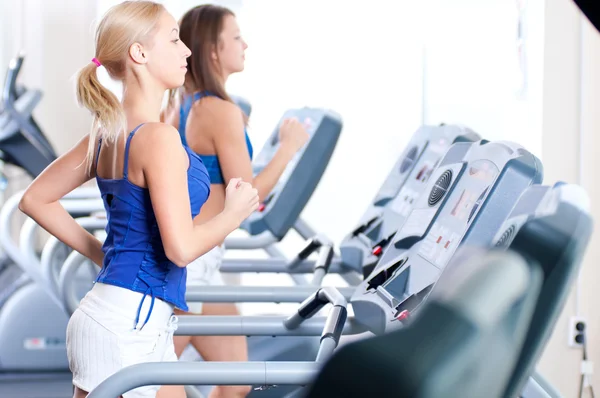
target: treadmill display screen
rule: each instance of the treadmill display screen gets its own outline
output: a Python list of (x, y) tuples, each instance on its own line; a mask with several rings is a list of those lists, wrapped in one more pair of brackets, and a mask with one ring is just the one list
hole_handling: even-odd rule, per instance
[(475, 192), (464, 189), (462, 192), (458, 200), (450, 213), (453, 216), (462, 221), (466, 220), (469, 214), (476, 197)]
[(459, 245), (470, 223), (486, 196), (498, 173), (497, 167), (491, 162), (487, 160), (481, 160), (473, 163), (451, 193), (446, 206), (440, 212), (439, 216), (431, 227), (427, 236), (420, 242), (419, 255), (439, 269), (443, 269)]

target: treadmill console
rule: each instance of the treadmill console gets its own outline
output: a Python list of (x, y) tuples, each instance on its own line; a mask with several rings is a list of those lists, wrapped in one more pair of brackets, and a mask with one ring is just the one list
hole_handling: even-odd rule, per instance
[(341, 258), (344, 265), (362, 273), (364, 277), (368, 276), (391, 240), (399, 225), (403, 223), (426, 186), (430, 176), (450, 146), (458, 142), (472, 142), (480, 140), (479, 136), (468, 128), (452, 125), (441, 125), (439, 126), (424, 126), (415, 132), (406, 148), (387, 177), (366, 211), (361, 217), (353, 232), (345, 236), (340, 246)]
[(27, 90), (15, 84), (25, 58), (21, 55), (11, 61), (9, 65), (2, 93), (2, 114), (0, 118), (0, 152), (3, 161), (10, 163), (23, 169), (33, 178), (37, 177), (57, 156), (51, 145), (33, 118), (32, 113), (34, 109), (40, 101), (42, 95), (39, 90)]
[(286, 111), (253, 163), (254, 174), (259, 173), (272, 159), (279, 147), (279, 126), (284, 119), (294, 117), (303, 122), (310, 137), (305, 145), (288, 164), (282, 175), (273, 189), (260, 205), (258, 210), (245, 220), (241, 227), (253, 235), (268, 231), (276, 237), (281, 240), (297, 220), (317, 186), (329, 162), (342, 130), (342, 121), (340, 116), (332, 111), (316, 108), (303, 108)]
[(351, 300), (358, 321), (368, 327), (375, 333), (382, 333), (399, 325), (406, 315), (412, 311), (428, 293), (459, 245), (489, 246), (507, 218), (523, 192), (530, 186), (542, 182), (542, 170), (540, 160), (514, 143), (480, 141), (472, 144), (459, 143), (452, 146), (432, 175), (423, 195), (419, 198), (409, 216), (399, 228), (380, 261), (371, 274), (357, 289)]

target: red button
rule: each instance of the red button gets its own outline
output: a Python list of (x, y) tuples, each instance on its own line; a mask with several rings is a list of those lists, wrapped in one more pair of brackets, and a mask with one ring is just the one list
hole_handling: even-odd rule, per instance
[(377, 246), (373, 249), (372, 253), (373, 255), (377, 256), (381, 255), (382, 251), (382, 250), (381, 246)]
[(263, 203), (261, 203), (258, 208), (259, 213), (260, 212), (263, 212), (266, 207), (267, 206)]
[(408, 310), (403, 310), (397, 317), (396, 319), (400, 321), (407, 319), (409, 315), (410, 314)]

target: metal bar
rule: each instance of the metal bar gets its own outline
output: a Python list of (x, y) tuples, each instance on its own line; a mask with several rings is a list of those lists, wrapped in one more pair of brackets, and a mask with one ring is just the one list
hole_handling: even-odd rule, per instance
[[(318, 287), (310, 286), (278, 286), (274, 287), (262, 286), (188, 286), (186, 292), (186, 302), (216, 302), (220, 303), (231, 302), (239, 303), (248, 302), (256, 303), (260, 302), (271, 303), (299, 303), (303, 301), (318, 290)], [(337, 288), (348, 301), (355, 292), (355, 287), (344, 287)]]
[[(284, 320), (288, 317), (282, 316), (206, 316), (187, 315), (183, 316), (179, 316), (178, 325), (175, 335), (194, 336), (316, 336), (321, 336), (326, 323), (326, 317), (315, 317), (305, 320), (301, 325), (294, 329), (289, 329), (284, 326)], [(344, 325), (342, 332), (343, 335), (351, 335), (363, 333), (367, 331), (365, 327), (356, 322), (353, 318), (349, 317)]]
[(110, 376), (89, 393), (88, 398), (115, 398), (135, 388), (148, 385), (294, 385), (305, 385), (310, 384), (319, 371), (319, 365), (315, 362), (301, 362), (193, 362), (143, 363), (127, 367)]
[[(310, 318), (323, 308), (326, 305), (330, 303), (336, 306), (341, 306), (346, 307), (347, 303), (346, 299), (334, 288), (327, 287), (319, 289), (315, 294), (310, 296), (302, 302), (296, 313), (293, 314), (284, 321), (285, 328), (294, 329), (301, 325), (305, 321)], [(329, 320), (329, 315), (327, 319)]]
[[(292, 269), (288, 265), (288, 260), (277, 258), (268, 258), (266, 259), (225, 259), (220, 268), (220, 272), (225, 273), (284, 273), (288, 274), (307, 273), (314, 273), (315, 261), (307, 260), (303, 261)], [(328, 273), (336, 273), (343, 274), (355, 271), (348, 268), (344, 268), (340, 258), (333, 258)]]

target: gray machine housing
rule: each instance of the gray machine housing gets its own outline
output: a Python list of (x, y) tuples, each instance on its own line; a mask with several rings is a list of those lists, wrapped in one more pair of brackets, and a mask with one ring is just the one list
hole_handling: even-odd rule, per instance
[(449, 397), (474, 398), (500, 398), (508, 379), (511, 375), (526, 334), (526, 325), (531, 318), (542, 280), (542, 273), (537, 263), (525, 260), (516, 253), (484, 250), (471, 251), (465, 257), (460, 249), (448, 265), (426, 304), (408, 326), (402, 329), (348, 344), (340, 348), (324, 366), (304, 397), (311, 398), (396, 397), (428, 398)]
[(429, 291), (460, 244), (485, 246), (491, 243), (521, 195), (531, 185), (542, 181), (542, 164), (536, 157), (517, 144), (506, 142), (488, 142), (483, 140), (476, 143), (459, 143), (452, 146), (430, 179), (426, 190), (429, 194), (421, 196), (410, 215), (398, 230), (380, 262), (369, 277), (358, 287), (351, 300), (356, 319), (375, 333), (381, 333), (401, 327), (403, 310), (412, 311), (411, 305)]
[[(589, 211), (589, 198), (583, 189), (576, 185), (557, 183), (541, 200), (535, 216), (523, 224), (517, 224), (518, 232), (512, 235), (509, 248), (530, 261), (537, 261), (543, 271), (543, 283), (536, 308), (528, 326), (528, 333), (513, 374), (502, 396), (511, 397), (516, 396), (522, 391), (540, 358), (568, 298), (569, 294), (581, 267), (582, 260), (590, 241), (593, 230), (593, 221)], [(541, 384), (546, 394), (557, 395), (552, 389)], [(505, 240), (497, 240), (504, 246), (510, 243)], [(522, 218), (515, 217), (512, 222), (518, 223)], [(510, 219), (505, 227), (511, 228)]]
[(278, 239), (282, 239), (293, 226), (316, 188), (327, 166), (335, 148), (342, 130), (342, 121), (340, 116), (333, 111), (315, 108), (305, 107), (286, 111), (281, 120), (253, 162), (254, 175), (259, 173), (270, 161), (279, 147), (279, 126), (282, 121), (287, 118), (295, 117), (304, 123), (310, 138), (305, 145), (288, 164), (284, 172), (271, 192), (263, 201), (260, 208), (244, 221), (241, 227), (249, 233), (255, 236), (267, 230)]
[(438, 126), (423, 126), (414, 133), (406, 148), (384, 181), (378, 192), (352, 232), (345, 236), (339, 247), (343, 265), (363, 274), (363, 277), (367, 277), (379, 259), (379, 253), (384, 250), (398, 228), (408, 216), (415, 203), (423, 191), (431, 174), (451, 145), (458, 142), (474, 142), (481, 139), (478, 134), (465, 127), (454, 125), (442, 125)]

